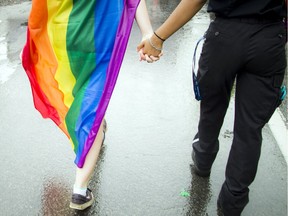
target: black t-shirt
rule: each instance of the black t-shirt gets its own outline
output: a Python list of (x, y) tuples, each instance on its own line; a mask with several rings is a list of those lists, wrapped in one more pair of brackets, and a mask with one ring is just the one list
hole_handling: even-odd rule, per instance
[(208, 12), (212, 12), (219, 16), (232, 18), (233, 17), (248, 17), (263, 18), (280, 19), (286, 16), (287, 10), (285, 0), (209, 0), (208, 7)]

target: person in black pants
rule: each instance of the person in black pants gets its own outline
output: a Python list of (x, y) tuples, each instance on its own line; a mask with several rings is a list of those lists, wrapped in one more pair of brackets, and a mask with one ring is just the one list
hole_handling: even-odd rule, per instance
[[(205, 36), (205, 41), (199, 63), (197, 78), (201, 100), (198, 132), (193, 141), (192, 157), (196, 174), (204, 177), (208, 177), (219, 148), (218, 138), (230, 99), (232, 87), (236, 79), (234, 137), (226, 168), (226, 177), (220, 192), (217, 203), (224, 215), (239, 216), (248, 202), (249, 185), (254, 181), (256, 173), (261, 150), (262, 136), (262, 128), (266, 124), (281, 101), (281, 88), (286, 67), (285, 45), (286, 41), (286, 31), (284, 22), (286, 14), (286, 0), (210, 0), (208, 4), (208, 12), (215, 12), (215, 21), (211, 22)], [(142, 58), (151, 55), (157, 56), (162, 49), (163, 42), (167, 39), (194, 16), (202, 7), (206, 1), (196, 0), (182, 0), (164, 24), (157, 29), (151, 38), (139, 44), (138, 49), (144, 53)]]

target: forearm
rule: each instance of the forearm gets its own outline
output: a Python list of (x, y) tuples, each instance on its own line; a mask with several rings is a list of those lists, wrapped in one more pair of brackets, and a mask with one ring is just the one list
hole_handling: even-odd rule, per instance
[(139, 4), (137, 9), (135, 18), (141, 32), (143, 37), (148, 36), (154, 33), (153, 32), (153, 31), (149, 17), (145, 0), (141, 0)]
[(160, 56), (163, 45), (164, 40), (167, 39), (184, 25), (201, 9), (206, 2), (208, 0), (182, 0), (176, 8), (164, 23), (156, 30), (156, 34), (152, 34), (152, 36), (147, 40), (141, 42), (137, 47), (138, 51), (142, 50), (144, 54), (151, 56)]
[(206, 0), (182, 0), (173, 12), (168, 18), (156, 31), (158, 35), (162, 38), (167, 39), (184, 25), (201, 9), (206, 2)]

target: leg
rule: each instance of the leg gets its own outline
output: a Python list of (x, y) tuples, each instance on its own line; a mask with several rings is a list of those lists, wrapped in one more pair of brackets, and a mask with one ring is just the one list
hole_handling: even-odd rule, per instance
[(227, 97), (218, 97), (203, 99), (201, 102), (200, 118), (198, 128), (198, 132), (195, 137), (193, 143), (193, 149), (195, 160), (197, 163), (197, 167), (201, 170), (210, 170), (218, 152), (219, 148), (219, 143), (218, 138), (223, 122), (229, 102), (230, 93), (230, 89), (226, 89), (228, 90), (224, 92), (228, 94)]
[(81, 168), (76, 167), (76, 177), (72, 196), (72, 200), (70, 203), (70, 208), (76, 209), (79, 210), (83, 210), (87, 208), (93, 204), (94, 198), (92, 193), (90, 189), (87, 189), (90, 180), (94, 170), (105, 136), (106, 126), (106, 122), (107, 121), (103, 120), (99, 128), (99, 130), (94, 142), (91, 148), (86, 157), (86, 159), (83, 167)]
[[(254, 31), (261, 34), (254, 34), (254, 36), (249, 44), (253, 51), (247, 55), (249, 62), (242, 73), (238, 74), (237, 80), (235, 102), (235, 110), (234, 137), (227, 164), (226, 171), (226, 179), (222, 187), (218, 200), (218, 204), (222, 209), (224, 215), (232, 215), (239, 216), (248, 202), (249, 186), (254, 180), (256, 174), (261, 151), (262, 135), (262, 129), (268, 121), (280, 102), (280, 87), (282, 83), (286, 65), (284, 43), (282, 39), (278, 34), (282, 31), (281, 26), (276, 26), (265, 29), (260, 25), (261, 31), (257, 29)], [(274, 35), (275, 33), (275, 37), (270, 37)]]
[[(219, 204), (223, 209), (224, 215), (240, 215), (242, 211), (248, 202), (248, 195), (249, 191), (248, 186), (253, 182), (256, 175), (258, 163), (260, 157), (262, 138), (262, 129), (278, 105), (279, 97), (279, 93), (272, 88), (269, 89), (265, 88), (266, 84), (271, 83), (271, 77), (260, 78), (250, 74), (245, 74), (240, 76), (237, 80), (235, 116), (234, 135), (233, 141), (228, 160), (226, 170), (226, 178), (219, 196)], [(264, 105), (262, 101), (271, 101), (271, 104)]]
[(211, 23), (206, 35), (206, 38), (199, 63), (199, 68), (197, 76), (199, 80), (200, 93), (202, 97), (200, 111), (200, 118), (198, 128), (198, 132), (193, 141), (193, 159), (195, 167), (201, 170), (210, 172), (211, 167), (219, 150), (219, 143), (218, 138), (229, 103), (231, 90), (240, 64), (238, 60), (241, 58), (241, 48), (238, 43), (233, 43), (236, 41), (234, 32), (238, 32), (238, 29), (233, 32), (235, 25), (217, 20)]
[(96, 163), (100, 152), (104, 136), (103, 131), (103, 127), (104, 121), (102, 121), (101, 125), (100, 125), (98, 133), (94, 142), (88, 154), (87, 155), (84, 166), (81, 168), (76, 167), (76, 173), (75, 186), (79, 188), (87, 188), (89, 181), (95, 168)]

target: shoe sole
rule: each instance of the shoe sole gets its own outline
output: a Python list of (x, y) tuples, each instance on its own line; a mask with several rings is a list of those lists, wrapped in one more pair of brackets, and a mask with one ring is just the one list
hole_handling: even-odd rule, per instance
[(70, 202), (70, 203), (69, 207), (73, 209), (80, 210), (84, 210), (92, 205), (94, 201), (94, 197), (92, 193), (91, 192), (92, 199), (90, 201), (83, 204), (77, 204)]

